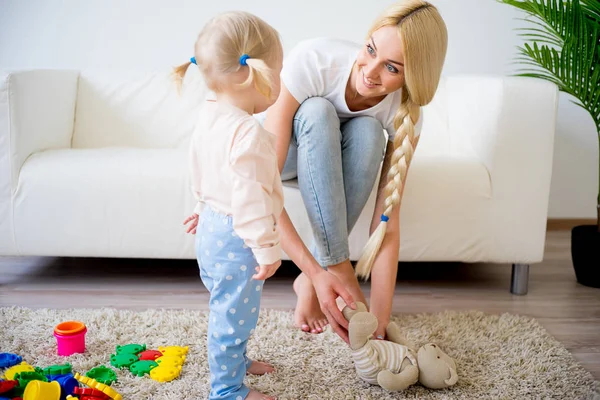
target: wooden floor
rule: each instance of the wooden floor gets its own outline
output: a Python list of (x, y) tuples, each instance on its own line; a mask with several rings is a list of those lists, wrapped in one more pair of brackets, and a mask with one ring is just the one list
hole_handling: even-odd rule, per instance
[[(515, 313), (534, 317), (556, 338), (594, 375), (595, 379), (600, 380), (600, 290), (578, 284), (575, 278), (570, 257), (570, 231), (549, 231), (544, 262), (531, 266), (528, 295), (522, 296), (511, 295), (509, 291), (511, 271), (510, 265), (443, 263), (399, 263), (399, 277), (394, 302), (393, 313), (437, 312), (445, 309), (460, 310), (479, 310), (490, 313)], [(206, 310), (208, 294), (198, 277), (197, 266), (193, 260), (153, 260), (18, 257), (0, 257), (0, 306), (21, 306), (34, 308), (107, 307), (134, 309), (157, 308), (182, 308)], [(266, 308), (292, 310), (296, 301), (290, 284), (298, 270), (292, 263), (284, 263), (279, 273), (265, 284), (262, 306)]]

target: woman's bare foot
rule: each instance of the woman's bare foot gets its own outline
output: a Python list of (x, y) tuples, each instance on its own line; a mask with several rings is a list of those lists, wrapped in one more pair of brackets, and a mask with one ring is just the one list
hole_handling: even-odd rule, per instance
[(246, 400), (276, 400), (276, 397), (269, 396), (267, 395), (252, 389), (250, 389), (250, 391), (246, 398)]
[(319, 333), (323, 332), (328, 322), (325, 316), (321, 310), (315, 290), (308, 277), (302, 272), (295, 280), (293, 284), (293, 288), (298, 298), (296, 308), (294, 314), (294, 321), (296, 326), (301, 328), (303, 332)]
[(255, 375), (262, 375), (274, 372), (275, 370), (273, 366), (271, 364), (263, 362), (257, 361), (252, 361), (249, 368), (247, 368), (247, 373)]

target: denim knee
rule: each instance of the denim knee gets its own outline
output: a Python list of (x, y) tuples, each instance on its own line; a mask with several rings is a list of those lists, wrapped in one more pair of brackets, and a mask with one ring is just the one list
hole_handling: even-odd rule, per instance
[[(340, 121), (334, 105), (329, 101), (321, 97), (313, 97), (306, 100), (301, 104), (294, 117), (294, 136), (296, 143), (300, 136), (311, 131), (310, 129), (304, 129), (317, 125), (323, 128), (318, 131), (323, 132), (333, 133), (335, 138), (340, 139)], [(331, 126), (334, 129), (326, 129)]]
[(354, 141), (358, 141), (363, 157), (367, 158), (376, 163), (382, 161), (387, 147), (386, 138), (384, 134), (384, 129), (380, 121), (373, 117), (369, 116), (359, 116), (349, 120), (342, 125), (343, 138), (345, 142)]
[(332, 103), (325, 99), (320, 97), (313, 97), (304, 101), (299, 107), (293, 119), (292, 134), (284, 167), (281, 173), (282, 181), (297, 178), (297, 168), (298, 146), (308, 135), (315, 134), (319, 135), (318, 142), (325, 144), (335, 142), (339, 143), (341, 139), (340, 130), (340, 121), (335, 108)]

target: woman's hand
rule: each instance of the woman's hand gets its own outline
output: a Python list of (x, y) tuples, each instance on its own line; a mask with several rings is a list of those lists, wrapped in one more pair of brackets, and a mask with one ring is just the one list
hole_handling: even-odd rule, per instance
[(356, 309), (356, 305), (353, 298), (343, 285), (339, 279), (329, 272), (323, 270), (312, 276), (311, 280), (316, 292), (322, 312), (324, 313), (332, 328), (345, 342), (349, 344), (348, 331), (348, 322), (339, 309), (336, 301), (337, 297), (341, 297), (345, 303), (349, 305), (352, 309)]
[(198, 222), (199, 215), (194, 213), (190, 216), (184, 220), (183, 224), (185, 225), (191, 222), (187, 229), (186, 233), (196, 234), (196, 230)]

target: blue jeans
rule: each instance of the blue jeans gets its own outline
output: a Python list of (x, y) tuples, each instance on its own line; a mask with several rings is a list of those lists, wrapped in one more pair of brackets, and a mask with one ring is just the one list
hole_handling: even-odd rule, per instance
[(281, 175), (283, 180), (297, 178), (299, 187), (313, 231), (314, 241), (310, 247), (311, 252), (322, 267), (338, 264), (348, 259), (350, 255), (348, 237), (359, 217), (373, 189), (385, 153), (386, 141), (381, 123), (373, 117), (357, 117), (341, 122), (333, 105), (326, 98), (314, 97), (304, 101), (296, 112), (293, 123), (293, 132), (285, 165)]

